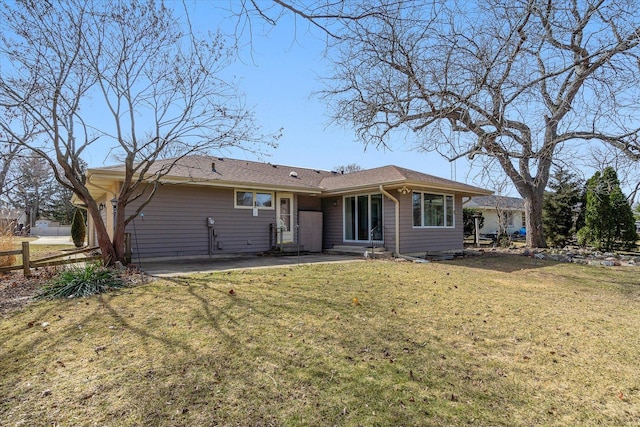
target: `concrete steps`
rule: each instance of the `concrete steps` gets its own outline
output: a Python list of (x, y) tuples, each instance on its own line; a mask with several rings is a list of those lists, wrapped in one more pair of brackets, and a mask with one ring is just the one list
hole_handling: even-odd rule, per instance
[(335, 246), (331, 249), (324, 250), (327, 254), (344, 255), (349, 255), (365, 257), (370, 258), (382, 258), (384, 259), (392, 257), (392, 252), (388, 251), (383, 247), (374, 247), (376, 248), (359, 246), (341, 245), (333, 245)]

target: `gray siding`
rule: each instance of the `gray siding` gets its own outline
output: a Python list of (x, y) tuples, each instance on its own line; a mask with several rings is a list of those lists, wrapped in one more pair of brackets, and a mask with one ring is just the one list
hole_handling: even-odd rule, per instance
[(321, 199), (321, 202), (323, 214), (323, 249), (330, 249), (335, 245), (339, 245), (343, 243), (343, 201), (342, 197), (330, 197)]
[(383, 211), (384, 233), (384, 243), (387, 250), (392, 252), (396, 252), (395, 243), (395, 204), (392, 200), (385, 196), (383, 196)]
[(462, 203), (461, 196), (457, 195), (454, 197), (455, 209), (455, 228), (414, 228), (412, 224), (412, 193), (404, 195), (398, 193), (398, 198), (400, 201), (400, 253), (406, 254), (433, 251), (463, 250), (463, 232)]
[[(215, 223), (216, 244), (212, 254), (237, 253), (254, 253), (269, 250), (269, 225), (275, 222), (276, 210), (259, 209), (257, 218), (253, 216), (252, 209), (234, 209), (234, 190), (210, 188), (195, 186), (161, 186), (150, 204), (143, 210), (144, 218), (138, 218), (127, 226), (127, 231), (133, 235), (132, 244), (133, 258), (169, 257), (207, 255), (209, 248), (206, 217), (214, 217)], [(463, 249), (462, 210), (461, 196), (455, 196), (455, 229), (413, 228), (412, 217), (411, 194), (392, 193), (400, 200), (400, 253), (417, 253), (430, 251), (459, 250)], [(324, 198), (298, 195), (294, 195), (294, 214), (300, 210), (323, 211), (323, 250), (343, 243), (343, 200), (341, 196)], [(383, 205), (385, 247), (395, 253), (395, 203), (384, 196)], [(129, 214), (135, 207), (135, 203), (128, 207)], [(294, 217), (297, 223), (297, 213)]]
[[(400, 253), (423, 253), (429, 251), (463, 250), (462, 203), (460, 196), (455, 196), (455, 228), (414, 228), (412, 224), (412, 197), (411, 193), (404, 195), (394, 190), (391, 194), (399, 200), (400, 208)], [(343, 197), (338, 197), (322, 198), (322, 207), (324, 214), (324, 221), (323, 248), (327, 249), (343, 243)], [(395, 237), (395, 203), (384, 195), (383, 200), (384, 232), (384, 244), (387, 250), (396, 252)], [(366, 246), (367, 242), (359, 243), (350, 242), (347, 244)], [(334, 201), (338, 202), (337, 206), (333, 205)]]
[[(144, 219), (138, 218), (127, 226), (127, 232), (132, 233), (132, 248), (133, 258), (167, 257), (201, 255), (208, 255), (208, 229), (206, 223), (206, 217), (213, 217), (215, 221), (216, 247), (213, 253), (230, 253), (257, 252), (269, 250), (269, 224), (275, 223), (275, 210), (259, 210), (257, 218), (252, 215), (252, 209), (234, 209), (234, 190), (207, 188), (192, 186), (175, 186), (167, 185), (160, 188), (149, 205), (143, 210)], [(127, 210), (132, 211), (134, 206)]]
[[(342, 196), (322, 198), (322, 210), (324, 214), (323, 227), (323, 249), (330, 249), (335, 245), (364, 246), (369, 246), (369, 242), (356, 242), (350, 241), (346, 243), (344, 241), (343, 223), (344, 219), (343, 207), (344, 200)], [(383, 195), (383, 236), (385, 247), (391, 251), (395, 250), (395, 246), (394, 235), (395, 231), (394, 227), (395, 219), (394, 202)], [(375, 193), (365, 193), (368, 194), (377, 194)], [(337, 202), (337, 206), (333, 204)]]
[(303, 211), (322, 211), (322, 206), (320, 197), (315, 196), (297, 195), (298, 210)]

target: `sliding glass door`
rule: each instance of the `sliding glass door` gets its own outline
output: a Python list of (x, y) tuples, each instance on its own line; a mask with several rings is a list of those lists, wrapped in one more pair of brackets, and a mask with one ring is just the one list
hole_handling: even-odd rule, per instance
[(381, 241), (383, 234), (382, 194), (374, 194), (370, 195), (344, 196), (344, 241), (368, 241), (372, 240)]

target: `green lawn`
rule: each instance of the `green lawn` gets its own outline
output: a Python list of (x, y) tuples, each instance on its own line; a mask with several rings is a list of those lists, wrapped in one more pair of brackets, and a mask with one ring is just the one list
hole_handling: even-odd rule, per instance
[(487, 256), (445, 263), (416, 264), (407, 262), (377, 261), (218, 273), (151, 282), (125, 291), (85, 299), (35, 303), (0, 320), (0, 425), (206, 426), (211, 425), (336, 425), (343, 426), (434, 425), (638, 425), (640, 421), (640, 268), (606, 268), (559, 264), (522, 257)]

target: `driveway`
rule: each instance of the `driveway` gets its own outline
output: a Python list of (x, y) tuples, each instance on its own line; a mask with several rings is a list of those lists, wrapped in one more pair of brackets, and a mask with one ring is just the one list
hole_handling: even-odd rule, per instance
[(284, 256), (273, 257), (269, 256), (239, 255), (220, 257), (184, 259), (169, 259), (134, 262), (147, 274), (157, 277), (169, 277), (199, 273), (216, 272), (243, 269), (272, 268), (276, 267), (309, 264), (356, 262), (365, 261), (362, 257), (342, 255), (310, 254), (312, 255)]
[(30, 242), (30, 244), (37, 245), (73, 245), (73, 243), (70, 236), (42, 236)]

